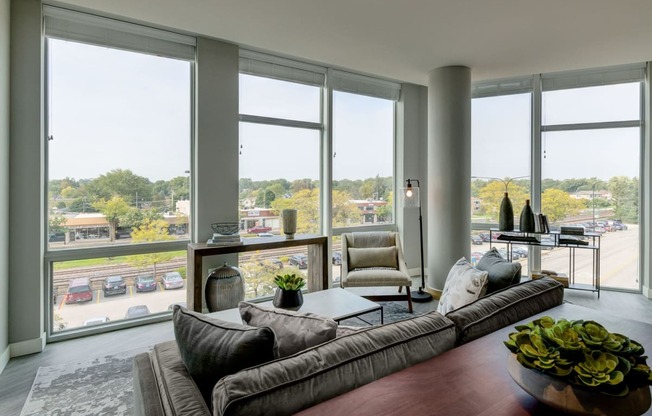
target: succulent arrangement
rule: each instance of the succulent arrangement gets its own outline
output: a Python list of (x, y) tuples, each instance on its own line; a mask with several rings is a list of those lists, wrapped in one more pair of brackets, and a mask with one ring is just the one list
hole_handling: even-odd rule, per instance
[(285, 274), (283, 275), (277, 275), (274, 280), (274, 282), (279, 288), (283, 290), (294, 291), (302, 289), (306, 283), (305, 279), (295, 274)]
[(569, 321), (563, 318), (556, 321), (548, 315), (524, 325), (517, 326), (515, 332), (509, 334), (509, 340), (504, 342), (508, 349), (515, 354), (518, 362), (525, 367), (565, 380), (575, 385), (616, 396), (625, 396), (632, 389), (652, 384), (652, 371), (647, 364), (643, 346), (639, 343), (623, 335), (609, 332), (600, 324), (594, 321)]

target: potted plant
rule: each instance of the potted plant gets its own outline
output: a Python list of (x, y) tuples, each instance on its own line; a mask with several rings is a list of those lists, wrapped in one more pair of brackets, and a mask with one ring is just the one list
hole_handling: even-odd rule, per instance
[(276, 275), (274, 282), (278, 287), (273, 300), (273, 305), (278, 308), (291, 309), (298, 309), (303, 303), (303, 298), (301, 290), (306, 284), (306, 279), (293, 273), (291, 274)]
[(509, 333), (509, 339), (504, 343), (512, 353), (509, 360), (508, 370), (513, 379), (525, 390), (539, 400), (553, 407), (577, 414), (592, 414), (588, 407), (601, 409), (602, 414), (639, 415), (650, 407), (650, 385), (652, 385), (652, 371), (647, 364), (643, 346), (624, 335), (610, 332), (596, 321), (569, 321), (563, 318), (556, 321), (548, 315), (530, 322), (516, 327), (517, 332)]

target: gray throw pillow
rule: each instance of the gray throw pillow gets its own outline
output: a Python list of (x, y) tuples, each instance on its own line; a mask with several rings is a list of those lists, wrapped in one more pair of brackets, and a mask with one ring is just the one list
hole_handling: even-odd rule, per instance
[(183, 361), (190, 375), (196, 384), (208, 406), (211, 407), (211, 392), (218, 380), (227, 375), (235, 373), (243, 369), (258, 365), (275, 359), (277, 352), (277, 347), (274, 332), (269, 328), (257, 328), (224, 321), (191, 311), (176, 304), (173, 313), (173, 322), (176, 341)]
[(356, 248), (352, 247), (348, 248), (348, 266), (349, 270), (360, 268), (385, 267), (394, 269), (398, 269), (398, 254), (396, 246), (392, 246), (390, 247), (364, 248)]
[(455, 263), (449, 272), (438, 305), (437, 311), (444, 314), (459, 308), (474, 301), (484, 294), (486, 288), (487, 276), (487, 272), (477, 270), (472, 267), (464, 257)]
[(273, 309), (246, 302), (240, 302), (238, 305), (242, 319), (246, 324), (257, 327), (269, 327), (274, 331), (277, 340), (279, 357), (285, 357), (306, 349), (334, 339), (337, 334), (338, 325), (333, 319), (310, 313), (304, 313), (281, 309)]
[(476, 265), (476, 269), (488, 272), (488, 283), (486, 295), (514, 284), (519, 284), (521, 277), (521, 264), (517, 262), (513, 263), (506, 260), (500, 255), (495, 247), (486, 252)]

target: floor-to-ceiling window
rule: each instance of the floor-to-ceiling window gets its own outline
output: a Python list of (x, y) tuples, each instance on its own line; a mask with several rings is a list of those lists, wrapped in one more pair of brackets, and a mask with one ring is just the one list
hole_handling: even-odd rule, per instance
[[(531, 109), (531, 92), (516, 91), (509, 94), (474, 98), (472, 102), (472, 199), (471, 203), (472, 233), (470, 240), (471, 250), (471, 263), (476, 263), (489, 248), (489, 229), (498, 225), (498, 209), (507, 191), (516, 216), (530, 195)], [(512, 255), (514, 260), (522, 263), (523, 270), (527, 270), (527, 264), (529, 251), (527, 247), (517, 245)], [(500, 253), (507, 258), (507, 253), (504, 247), (498, 246)], [(518, 228), (518, 217), (514, 221)]]
[(194, 39), (118, 21), (45, 7), (47, 120), (46, 174), (47, 204), (45, 237), (47, 272), (52, 302), (50, 318), (51, 333), (95, 325), (104, 325), (157, 313), (168, 313), (170, 305), (185, 301), (186, 244), (189, 239), (190, 207), (190, 171), (192, 66), (194, 58)]
[[(585, 87), (556, 89), (553, 82), (547, 83), (545, 77), (542, 101), (542, 186), (541, 205), (554, 228), (567, 225), (582, 226), (588, 232), (601, 235), (601, 244), (599, 269), (601, 286), (621, 289), (640, 290), (639, 273), (639, 210), (641, 127), (641, 82), (608, 83)], [(593, 251), (577, 249), (573, 266), (576, 283), (591, 283), (596, 271), (592, 261)], [(541, 268), (569, 273), (568, 250), (554, 249), (542, 255)]]

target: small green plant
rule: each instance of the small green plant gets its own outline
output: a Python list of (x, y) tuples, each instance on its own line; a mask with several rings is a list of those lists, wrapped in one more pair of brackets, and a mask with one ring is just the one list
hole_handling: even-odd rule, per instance
[(509, 340), (504, 342), (508, 349), (515, 354), (518, 362), (524, 367), (563, 379), (573, 384), (614, 396), (626, 396), (631, 389), (652, 384), (652, 369), (647, 365), (643, 345), (623, 335), (609, 332), (600, 324), (594, 321), (570, 321), (563, 319), (556, 321), (552, 317), (546, 316), (515, 328), (518, 332), (509, 333)]
[(277, 275), (274, 280), (274, 282), (280, 289), (294, 291), (302, 289), (306, 283), (305, 279), (295, 274), (286, 274), (282, 275)]

